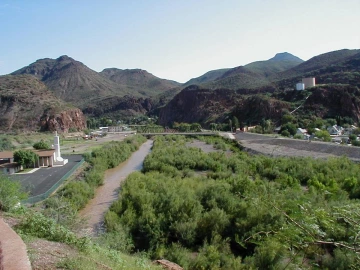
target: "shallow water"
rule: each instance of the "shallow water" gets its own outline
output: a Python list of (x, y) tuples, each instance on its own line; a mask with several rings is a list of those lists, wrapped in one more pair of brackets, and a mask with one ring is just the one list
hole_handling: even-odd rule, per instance
[(89, 234), (94, 235), (102, 231), (103, 231), (103, 223), (104, 215), (113, 202), (118, 199), (120, 185), (126, 178), (132, 172), (141, 170), (143, 166), (143, 162), (146, 156), (150, 153), (153, 141), (149, 140), (140, 147), (138, 151), (134, 152), (130, 158), (116, 167), (112, 169), (107, 170), (105, 174), (104, 184), (97, 189), (95, 193), (95, 197), (89, 202), (85, 208), (80, 211), (79, 215), (87, 221), (86, 232), (85, 234)]

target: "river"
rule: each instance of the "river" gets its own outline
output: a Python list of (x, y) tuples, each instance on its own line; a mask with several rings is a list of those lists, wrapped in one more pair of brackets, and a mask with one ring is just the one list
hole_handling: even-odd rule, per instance
[(152, 140), (148, 140), (140, 147), (138, 151), (134, 152), (129, 159), (112, 169), (106, 171), (103, 185), (96, 189), (94, 198), (87, 204), (85, 208), (80, 211), (79, 215), (86, 220), (87, 224), (86, 228), (84, 230), (86, 234), (95, 235), (102, 231), (104, 227), (103, 224), (104, 215), (114, 201), (118, 199), (120, 185), (126, 178), (132, 172), (141, 170), (143, 166), (143, 162), (146, 156), (150, 153), (153, 142)]

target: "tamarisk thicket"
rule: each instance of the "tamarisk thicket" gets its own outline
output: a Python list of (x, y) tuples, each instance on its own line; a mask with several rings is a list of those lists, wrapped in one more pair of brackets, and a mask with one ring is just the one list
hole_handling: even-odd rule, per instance
[(152, 153), (145, 159), (143, 171), (131, 174), (122, 186), (120, 197), (111, 207), (105, 218), (108, 232), (121, 231), (133, 245), (133, 250), (148, 252), (152, 258), (164, 258), (177, 263), (187, 269), (300, 269), (359, 269), (360, 265), (359, 251), (360, 247), (359, 233), (360, 229), (360, 167), (346, 158), (334, 158), (326, 159), (271, 157), (259, 155), (250, 155), (240, 150), (235, 143), (216, 137), (200, 139), (217, 147), (217, 152), (204, 153), (200, 148), (186, 147), (186, 141), (193, 140), (180, 136), (168, 135), (155, 138)]

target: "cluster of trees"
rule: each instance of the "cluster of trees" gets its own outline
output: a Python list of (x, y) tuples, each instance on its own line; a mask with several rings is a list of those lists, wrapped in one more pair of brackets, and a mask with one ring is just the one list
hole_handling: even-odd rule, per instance
[(180, 123), (174, 122), (176, 123), (173, 123), (172, 127), (180, 132), (201, 132), (202, 127), (201, 126), (199, 123), (194, 123), (190, 124), (186, 123)]
[(234, 131), (239, 128), (243, 128), (243, 124), (239, 122), (238, 118), (235, 116), (233, 116), (227, 120), (223, 123), (211, 123), (209, 124), (209, 128), (214, 131), (218, 130), (221, 131)]
[(121, 124), (136, 125), (148, 125), (155, 124), (157, 121), (158, 117), (154, 116), (153, 117), (149, 117), (145, 115), (137, 115), (139, 116), (123, 118), (121, 120), (107, 117), (96, 118), (92, 117), (87, 119), (87, 128), (93, 130), (97, 129), (102, 126), (109, 126)]
[(360, 204), (357, 199), (360, 198), (360, 167), (345, 158), (336, 158), (325, 160), (317, 160), (309, 158), (274, 158), (263, 156), (252, 156), (242, 152), (233, 145), (218, 138), (208, 138), (206, 143), (217, 144), (227, 144), (226, 151), (206, 153), (197, 148), (186, 147), (186, 138), (178, 136), (156, 137), (152, 153), (146, 158), (142, 173), (136, 172), (129, 176), (122, 188), (121, 197), (111, 207), (106, 216), (106, 223), (109, 231), (122, 231), (134, 245), (134, 250), (143, 250), (148, 252), (155, 258), (162, 257), (178, 263), (186, 269), (290, 269), (302, 267), (314, 267), (332, 269), (348, 269), (360, 267), (360, 260), (357, 254), (360, 244), (358, 234), (360, 227)]

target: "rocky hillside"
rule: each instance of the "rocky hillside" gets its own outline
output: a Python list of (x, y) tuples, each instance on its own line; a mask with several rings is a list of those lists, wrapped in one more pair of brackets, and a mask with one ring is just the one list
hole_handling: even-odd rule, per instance
[(258, 124), (264, 119), (270, 119), (275, 123), (279, 124), (284, 111), (292, 111), (299, 106), (301, 107), (293, 114), (301, 118), (310, 118), (314, 116), (322, 118), (350, 117), (357, 123), (360, 119), (360, 89), (355, 86), (333, 84), (335, 85), (323, 85), (304, 91), (279, 91), (273, 88), (263, 89), (257, 93), (250, 94), (244, 90), (238, 90), (220, 89), (214, 90), (201, 88), (197, 86), (190, 86), (179, 93), (165, 106), (159, 111), (159, 122), (163, 125), (170, 125), (174, 122), (198, 122), (207, 128), (211, 122), (216, 122), (220, 123), (225, 122), (232, 116), (236, 116), (243, 124), (251, 125)]
[[(207, 128), (211, 122), (224, 122), (232, 115), (236, 115), (240, 121), (251, 124), (261, 120), (263, 118), (268, 118), (277, 119), (281, 118), (283, 108), (288, 110), (291, 106), (290, 103), (271, 98), (262, 94), (249, 95), (246, 89), (241, 90), (219, 89), (214, 90), (210, 89), (204, 89), (194, 85), (186, 88), (178, 94), (164, 107), (159, 111), (159, 121), (161, 125), (172, 125), (173, 122), (186, 122), (191, 123), (195, 122), (200, 123)], [(271, 91), (274, 89), (263, 89), (263, 92), (267, 90)]]
[(231, 68), (223, 68), (225, 69), (221, 69), (209, 71), (202, 75), (198, 77), (190, 79), (189, 81), (184, 84), (184, 86), (194, 85), (195, 84), (197, 85), (214, 81), (219, 78), (226, 72)]
[(111, 95), (121, 95), (128, 94), (129, 90), (124, 86), (116, 84), (100, 75), (83, 64), (67, 56), (62, 56), (56, 59), (42, 59), (35, 62), (26, 67), (12, 73), (12, 75), (25, 74), (30, 74), (35, 76), (43, 82), (47, 87), (53, 91), (55, 95), (65, 101), (73, 103), (73, 104), (81, 107), (90, 101), (92, 97), (103, 97)]
[(27, 75), (8, 75), (4, 76), (0, 76), (0, 132), (19, 131), (52, 131), (56, 130), (66, 132), (71, 128), (82, 130), (86, 127), (86, 122), (82, 111), (66, 103), (60, 99), (54, 96), (53, 92), (48, 89), (40, 80), (33, 76)]
[(279, 74), (277, 77), (283, 79), (291, 77), (300, 76), (307, 74), (307, 73), (332, 67), (335, 68), (343, 63), (348, 61), (360, 53), (360, 50), (353, 50), (343, 49), (345, 50), (340, 50), (326, 53), (316, 56), (310, 59), (309, 60), (298, 65)]
[(86, 65), (67, 56), (62, 56), (56, 59), (41, 59), (31, 64), (12, 73), (12, 75), (27, 74), (33, 75), (43, 82), (46, 86), (54, 92), (56, 96), (81, 108), (85, 108), (90, 104), (94, 105), (94, 100), (108, 99), (110, 97), (121, 97), (127, 95), (138, 97), (147, 97), (159, 94), (167, 90), (180, 85), (179, 83), (172, 81), (160, 79), (149, 73), (143, 70), (135, 69), (134, 70), (106, 69), (99, 73), (87, 67)]
[(85, 114), (91, 117), (107, 117), (116, 119), (120, 119), (127, 118), (140, 115), (145, 115), (153, 109), (153, 103), (151, 99), (147, 98), (139, 98), (131, 96), (125, 96), (123, 97), (113, 97), (105, 98), (98, 100), (94, 100), (94, 105), (90, 104), (86, 106), (83, 110)]

